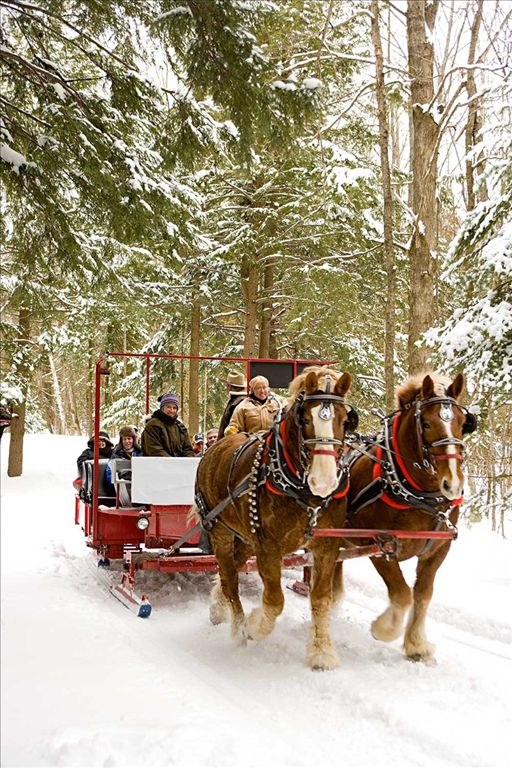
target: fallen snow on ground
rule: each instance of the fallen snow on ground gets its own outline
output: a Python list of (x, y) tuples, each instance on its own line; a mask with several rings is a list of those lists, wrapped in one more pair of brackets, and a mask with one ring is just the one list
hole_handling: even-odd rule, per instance
[[(98, 576), (95, 555), (85, 548), (81, 529), (73, 525), (73, 481), (76, 457), (86, 444), (83, 438), (42, 435), (27, 436), (23, 477), (5, 477), (8, 440), (2, 440), (2, 766), (200, 766), (204, 768), (276, 766), (468, 767), (505, 766), (510, 719), (510, 543), (491, 533), (483, 523), (470, 530), (463, 528), (439, 574), (427, 625), (429, 636), (437, 645), (437, 664), (430, 666), (405, 661), (398, 640), (388, 645), (374, 641), (369, 632), (370, 621), (386, 606), (384, 586), (367, 559), (346, 564), (347, 600), (332, 622), (332, 634), (343, 664), (334, 672), (313, 673), (304, 663), (309, 617), (308, 601), (286, 589), (286, 606), (273, 635), (259, 645), (251, 642), (247, 648), (233, 648), (227, 625), (212, 627), (207, 619), (211, 575), (143, 575), (141, 584), (151, 595), (154, 608), (149, 620), (138, 619), (110, 596)], [(250, 609), (260, 598), (259, 578), (253, 574), (242, 578), (243, 602)], [(289, 586), (298, 575), (287, 570), (283, 579)]]

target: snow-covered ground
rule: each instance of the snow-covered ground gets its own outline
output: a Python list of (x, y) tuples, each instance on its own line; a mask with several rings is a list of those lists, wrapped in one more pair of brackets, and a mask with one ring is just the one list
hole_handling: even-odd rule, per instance
[[(405, 661), (398, 641), (387, 646), (374, 640), (369, 633), (370, 620), (385, 607), (385, 587), (367, 559), (347, 563), (347, 600), (332, 623), (333, 638), (342, 658), (341, 667), (333, 672), (313, 673), (304, 663), (309, 618), (308, 601), (286, 589), (286, 606), (273, 635), (262, 643), (233, 648), (226, 624), (214, 628), (207, 619), (211, 575), (143, 576), (155, 609), (148, 620), (139, 619), (110, 597), (98, 578), (95, 555), (85, 548), (81, 529), (73, 525), (73, 480), (76, 457), (86, 443), (83, 438), (42, 435), (27, 436), (24, 476), (13, 479), (5, 477), (8, 435), (2, 440), (2, 766), (199, 766), (206, 768), (265, 766), (370, 766), (374, 768), (410, 766), (505, 766), (510, 756), (510, 545), (481, 525), (469, 530), (463, 528), (438, 576), (427, 627), (430, 639), (437, 643), (437, 664), (429, 666)], [(258, 575), (243, 577), (244, 604), (250, 608), (259, 599)], [(295, 575), (289, 570), (283, 578), (290, 585)]]

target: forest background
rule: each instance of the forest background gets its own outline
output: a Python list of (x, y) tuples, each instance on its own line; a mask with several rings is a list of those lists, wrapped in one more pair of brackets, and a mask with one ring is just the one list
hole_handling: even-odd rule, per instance
[[(123, 0), (113, 3), (102, 0), (0, 0), (2, 241), (1, 285), (3, 346), (1, 403), (13, 409), (8, 473), (21, 475), (25, 430), (89, 435), (92, 430), (95, 361), (105, 352), (121, 351), (216, 356), (331, 360), (354, 375), (352, 399), (362, 417), (362, 430), (377, 426), (371, 409), (392, 410), (394, 389), (408, 374), (434, 367), (450, 374), (462, 369), (469, 385), (465, 402), (480, 412), (478, 431), (467, 442), (469, 494), (463, 509), (468, 520), (486, 518), (503, 536), (512, 498), (512, 80), (512, 4), (503, 0)], [(182, 417), (192, 431), (217, 424), (225, 399), (225, 366), (161, 361), (153, 369), (152, 397), (172, 386), (183, 395)], [(103, 381), (103, 426), (114, 430), (124, 423), (144, 423), (144, 372), (138, 360), (120, 360)]]

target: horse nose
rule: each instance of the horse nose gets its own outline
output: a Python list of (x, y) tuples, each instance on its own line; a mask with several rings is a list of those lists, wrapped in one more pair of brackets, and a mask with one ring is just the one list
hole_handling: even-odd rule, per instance
[(330, 482), (323, 479), (319, 479), (311, 476), (308, 480), (309, 487), (313, 494), (321, 497), (325, 498), (336, 489), (337, 482)]
[(443, 494), (446, 498), (451, 499), (459, 498), (462, 494), (462, 486), (460, 482), (451, 483), (448, 479), (444, 478), (441, 484), (441, 490)]

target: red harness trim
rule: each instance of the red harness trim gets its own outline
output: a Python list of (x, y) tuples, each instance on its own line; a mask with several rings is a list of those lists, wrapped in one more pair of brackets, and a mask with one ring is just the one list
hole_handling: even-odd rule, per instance
[(397, 462), (405, 478), (410, 485), (417, 490), (421, 491), (423, 490), (414, 480), (410, 475), (407, 470), (403, 459), (400, 455), (398, 451), (397, 433), (402, 414), (399, 412), (397, 415), (393, 424), (392, 437), (393, 445), (395, 449), (395, 454)]
[[(298, 472), (292, 463), (285, 446), (285, 424), (283, 420), (279, 428), (280, 436), (282, 440), (284, 458), (289, 469), (298, 477)], [(339, 457), (339, 453), (333, 450), (321, 449), (322, 450), (309, 451), (310, 455), (327, 455), (334, 456), (337, 460)], [(285, 494), (272, 486), (269, 480), (266, 480), (265, 486), (268, 490), (276, 495), (284, 496)], [(350, 485), (349, 479), (344, 489), (340, 492), (333, 495), (333, 498), (338, 499), (344, 497), (348, 492)], [(267, 438), (264, 453), (265, 458), (267, 451), (271, 438), (271, 432)]]
[(265, 484), (265, 486), (268, 490), (276, 495), (282, 496), (285, 494), (284, 493), (275, 488), (271, 485), (269, 480), (267, 480)]
[(338, 499), (344, 497), (348, 493), (350, 486), (350, 480), (348, 477), (347, 482), (345, 488), (340, 492), (336, 494), (333, 495), (333, 498)]
[[(411, 507), (409, 503), (404, 505), (397, 502), (392, 499), (384, 492), (381, 497), (382, 501), (391, 507), (398, 509), (407, 509)], [(380, 463), (376, 462), (373, 468), (373, 479), (378, 479), (381, 475), (381, 467)], [(460, 506), (463, 500), (463, 495), (457, 499), (451, 500), (448, 502), (453, 506)], [(383, 451), (381, 446), (378, 446), (376, 456), (377, 460), (381, 460)], [(421, 491), (423, 490), (417, 486), (414, 487)]]
[[(373, 471), (373, 479), (378, 479), (381, 475), (381, 465), (379, 462), (382, 458), (383, 451), (381, 446), (377, 447), (377, 452), (376, 456), (379, 461), (374, 464)], [(408, 504), (403, 505), (393, 500), (384, 492), (380, 498), (389, 506), (398, 509), (407, 509), (411, 506)]]
[(309, 454), (312, 456), (317, 455), (323, 455), (334, 456), (337, 460), (339, 457), (339, 453), (334, 450), (320, 449), (318, 450), (309, 450)]

